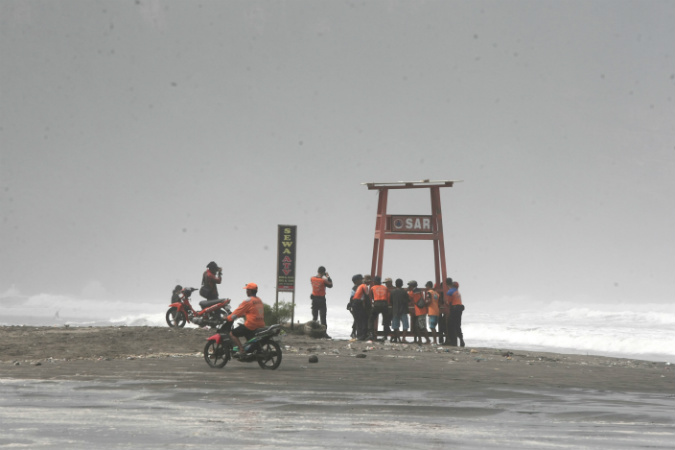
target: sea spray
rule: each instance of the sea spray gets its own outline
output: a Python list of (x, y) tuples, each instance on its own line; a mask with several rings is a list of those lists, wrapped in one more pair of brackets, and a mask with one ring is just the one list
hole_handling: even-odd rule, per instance
[[(637, 305), (633, 304), (587, 303), (581, 307), (560, 303), (527, 302), (523, 297), (497, 301), (468, 303), (463, 316), (463, 331), (468, 347), (488, 347), (634, 358), (675, 363), (675, 305), (658, 303)], [(159, 299), (139, 301), (73, 299), (67, 296), (43, 294), (25, 298), (14, 293), (0, 298), (3, 313), (0, 319), (0, 325), (64, 326), (166, 326), (164, 317), (169, 304), (168, 300)], [(328, 302), (328, 332), (334, 339), (349, 339), (351, 334), (352, 317), (342, 305)], [(298, 304), (295, 315), (296, 323), (304, 323), (312, 318), (308, 305)]]

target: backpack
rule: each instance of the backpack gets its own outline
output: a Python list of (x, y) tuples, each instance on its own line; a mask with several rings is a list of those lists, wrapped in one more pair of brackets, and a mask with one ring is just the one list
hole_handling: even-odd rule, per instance
[(425, 293), (423, 293), (423, 294), (420, 298), (416, 303), (416, 306), (421, 309), (427, 306), (426, 302)]

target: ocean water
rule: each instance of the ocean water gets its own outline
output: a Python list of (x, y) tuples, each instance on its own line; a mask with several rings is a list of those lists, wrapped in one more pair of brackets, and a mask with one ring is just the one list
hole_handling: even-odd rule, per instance
[[(675, 305), (658, 303), (624, 304), (591, 303), (587, 301), (581, 306), (553, 302), (546, 304), (525, 299), (497, 299), (467, 305), (463, 317), (463, 332), (467, 346), (520, 350), (543, 351), (573, 354), (597, 355), (675, 363)], [(87, 300), (47, 294), (26, 297), (10, 292), (0, 296), (0, 325), (57, 326), (166, 326), (165, 315), (170, 301), (159, 299), (148, 301)], [(328, 320), (328, 332), (334, 339), (349, 339), (352, 320), (344, 302), (331, 302), (329, 297)], [(297, 303), (294, 322), (303, 323), (312, 318), (309, 303)]]

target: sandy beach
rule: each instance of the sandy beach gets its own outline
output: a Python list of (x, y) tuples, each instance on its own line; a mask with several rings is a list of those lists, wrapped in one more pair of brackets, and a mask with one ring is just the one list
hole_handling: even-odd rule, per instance
[[(452, 442), (463, 448), (538, 448), (543, 441), (570, 448), (613, 448), (617, 446), (666, 448), (675, 436), (675, 374), (672, 365), (646, 361), (486, 348), (335, 341), (288, 334), (282, 338), (283, 359), (278, 371), (263, 371), (257, 365), (232, 361), (222, 369), (210, 369), (200, 355), (211, 330), (144, 327), (80, 327), (0, 327), (0, 384), (3, 394), (0, 416), (3, 426), (0, 446), (14, 444), (19, 437), (29, 448), (85, 448), (92, 445), (118, 448), (163, 446), (169, 443), (181, 446), (216, 444), (201, 435), (202, 428), (237, 445), (254, 448), (291, 445), (295, 448), (349, 448), (354, 441), (362, 448), (384, 448), (410, 438), (424, 449)], [(311, 355), (318, 355), (318, 363), (308, 363)]]

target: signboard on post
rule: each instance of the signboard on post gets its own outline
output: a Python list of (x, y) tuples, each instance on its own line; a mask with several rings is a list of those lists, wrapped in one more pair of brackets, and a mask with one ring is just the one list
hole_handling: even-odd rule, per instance
[(279, 292), (292, 292), (291, 329), (295, 328), (294, 327), (295, 289), (295, 273), (296, 261), (297, 239), (297, 226), (293, 225), (278, 225), (278, 244), (277, 267), (277, 278), (276, 301), (275, 307), (278, 312)]
[(293, 225), (278, 225), (278, 238), (277, 291), (286, 291), (295, 292), (295, 272), (296, 250), (297, 226)]

